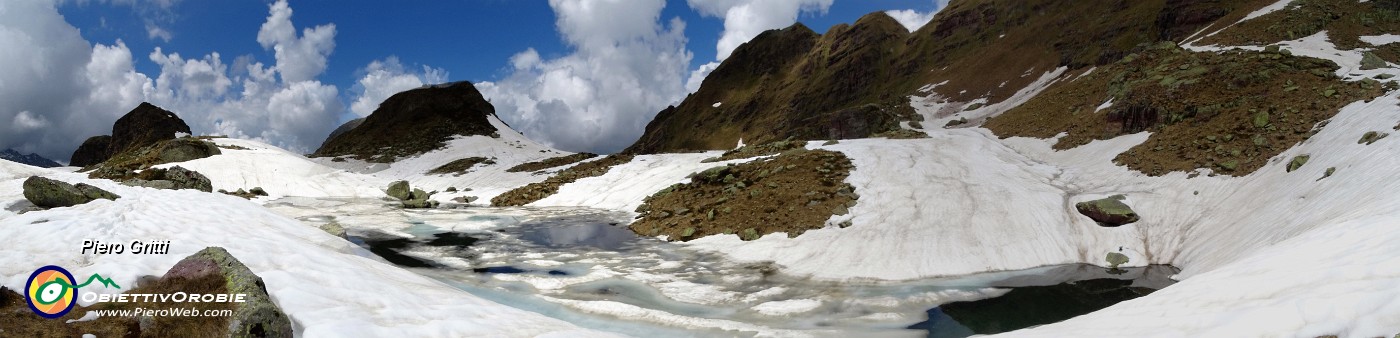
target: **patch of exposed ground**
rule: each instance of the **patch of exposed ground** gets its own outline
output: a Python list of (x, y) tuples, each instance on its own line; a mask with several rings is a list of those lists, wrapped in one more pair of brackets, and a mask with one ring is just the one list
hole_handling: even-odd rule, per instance
[[(202, 337), (225, 336), (229, 326), (229, 317), (150, 316), (146, 318), (147, 323), (141, 325), (142, 317), (103, 316), (92, 320), (68, 323), (69, 320), (77, 320), (92, 310), (177, 309), (194, 309), (201, 312), (208, 310), (234, 310), (233, 303), (170, 303), (139, 302), (121, 303), (98, 303), (88, 307), (76, 306), (64, 316), (56, 319), (47, 319), (34, 314), (28, 307), (24, 296), (12, 290), (0, 288), (0, 323), (4, 323), (1, 333), (6, 337), (78, 337), (84, 334), (93, 334), (99, 337)], [(227, 294), (226, 281), (219, 274), (208, 274), (203, 277), (191, 279), (181, 278), (170, 278), (154, 279), (147, 284), (125, 291), (126, 294), (173, 294), (180, 291), (189, 294)]]
[[(1118, 156), (1115, 162), (1150, 175), (1206, 168), (1229, 175), (1241, 176), (1254, 172), (1274, 156), (1311, 136), (1319, 124), (1335, 115), (1342, 106), (1354, 101), (1379, 96), (1382, 91), (1381, 84), (1370, 80), (1352, 83), (1342, 81), (1334, 75), (1337, 65), (1330, 61), (1296, 56), (1274, 49), (1265, 52), (1231, 51), (1220, 53), (1193, 53), (1165, 42), (1145, 52), (1132, 54), (1085, 77), (1056, 85), (1026, 103), (990, 120), (983, 125), (1002, 137), (1017, 136), (1048, 138), (1063, 132), (1069, 133), (1055, 144), (1055, 149), (1068, 149), (1096, 140), (1145, 131), (1153, 132), (1147, 141)], [(1107, 108), (1098, 108), (1111, 100)]]
[(760, 144), (747, 145), (731, 150), (727, 151), (720, 156), (703, 160), (704, 163), (718, 162), (778, 154), (788, 150), (804, 148), (806, 143), (805, 141), (797, 141), (790, 138), (786, 140)]
[(508, 172), (533, 172), (551, 168), (558, 167), (571, 164), (593, 158), (598, 156), (597, 154), (587, 153), (576, 154), (554, 157), (538, 161), (519, 164), (506, 170)]
[(583, 163), (563, 170), (542, 182), (530, 184), (507, 192), (497, 196), (491, 200), (493, 206), (520, 206), (534, 202), (552, 195), (558, 192), (560, 186), (570, 183), (583, 178), (600, 176), (607, 173), (614, 166), (630, 162), (634, 156), (629, 154), (614, 154), (599, 160)]
[(444, 175), (448, 174), (459, 175), (464, 174), (477, 165), (492, 165), (496, 164), (494, 158), (476, 157), (472, 157), (455, 160), (443, 165), (429, 171), (428, 174), (435, 174)]
[(1241, 23), (1203, 40), (1198, 45), (1222, 45), (1229, 46), (1252, 45), (1264, 45), (1303, 38), (1325, 30), (1330, 40), (1340, 49), (1347, 50), (1372, 46), (1360, 40), (1359, 36), (1393, 34), (1400, 31), (1400, 1), (1388, 0), (1359, 1), (1354, 0), (1296, 0), (1289, 4), (1288, 8), (1270, 13)]
[(690, 183), (676, 184), (648, 197), (638, 209), (639, 219), (628, 227), (642, 236), (666, 235), (670, 240), (686, 241), (706, 236), (734, 234), (745, 240), (752, 240), (771, 233), (783, 232), (795, 238), (807, 230), (822, 228), (832, 215), (845, 215), (858, 199), (853, 187), (843, 181), (854, 167), (849, 158), (838, 152), (806, 149), (787, 151), (775, 157), (746, 163), (715, 167), (692, 175)]

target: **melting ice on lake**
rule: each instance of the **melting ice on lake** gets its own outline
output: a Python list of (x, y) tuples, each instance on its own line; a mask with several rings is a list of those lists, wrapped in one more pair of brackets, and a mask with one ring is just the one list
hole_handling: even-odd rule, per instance
[(1175, 270), (1164, 266), (1113, 271), (1088, 265), (1072, 265), (912, 281), (827, 281), (783, 274), (770, 263), (734, 263), (718, 253), (698, 251), (682, 245), (635, 235), (622, 224), (626, 214), (579, 208), (488, 208), (404, 210), (378, 200), (290, 200), (268, 204), (270, 208), (314, 225), (334, 221), (346, 227), (352, 241), (389, 262), (439, 280), (486, 299), (559, 318), (584, 327), (631, 335), (700, 336), (793, 335), (806, 336), (922, 336), (953, 337), (1006, 331), (1058, 321), (1107, 306), (1168, 285)]

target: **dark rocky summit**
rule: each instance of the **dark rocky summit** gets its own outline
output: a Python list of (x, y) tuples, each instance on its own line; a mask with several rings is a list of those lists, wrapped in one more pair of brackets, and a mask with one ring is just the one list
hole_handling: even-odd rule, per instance
[(332, 135), (312, 156), (319, 157), (332, 157), (349, 156), (364, 160), (384, 163), (391, 162), (400, 157), (415, 155), (440, 148), (453, 136), (492, 135), (497, 131), (487, 118), (495, 114), (494, 108), (477, 90), (471, 83), (465, 81), (433, 86), (428, 86), (397, 93), (386, 100), (359, 125), (341, 133)]
[(75, 151), (70, 161), (70, 165), (84, 167), (103, 162), (121, 153), (149, 146), (161, 141), (176, 139), (176, 133), (192, 134), (190, 127), (174, 113), (151, 104), (144, 102), (120, 118), (114, 123), (111, 136), (96, 136), (88, 139)]

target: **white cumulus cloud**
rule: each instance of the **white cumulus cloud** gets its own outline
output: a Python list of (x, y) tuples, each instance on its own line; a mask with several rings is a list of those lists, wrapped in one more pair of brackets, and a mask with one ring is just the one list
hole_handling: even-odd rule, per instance
[(660, 16), (665, 0), (552, 0), (548, 3), (557, 15), (556, 27), (572, 51), (569, 55), (545, 60), (533, 48), (523, 51), (510, 58), (512, 73), (499, 81), (478, 83), (477, 86), (496, 108), (498, 115), (531, 138), (569, 151), (613, 152), (628, 146), (640, 136), (645, 126), (661, 108), (679, 101), (685, 94), (684, 83), (692, 55), (686, 48), (685, 23), (677, 18), (662, 21)]
[(358, 97), (354, 100), (351, 106), (351, 112), (358, 117), (364, 117), (370, 115), (386, 99), (396, 93), (430, 84), (446, 83), (448, 74), (446, 70), (427, 66), (422, 66), (421, 72), (413, 73), (401, 64), (397, 56), (391, 56), (383, 60), (375, 60), (361, 70), (364, 75), (360, 77), (355, 86), (359, 93)]
[(929, 22), (930, 22), (934, 15), (948, 5), (949, 0), (936, 0), (934, 3), (934, 9), (930, 11), (922, 12), (913, 9), (895, 10), (886, 11), (885, 13), (893, 18), (902, 25), (912, 32), (917, 30)]
[[(11, 148), (63, 161), (89, 136), (110, 134), (111, 123), (144, 100), (177, 113), (198, 134), (217, 134), (256, 139), (306, 153), (319, 144), (345, 110), (336, 87), (316, 80), (324, 70), (334, 45), (335, 27), (329, 24), (303, 30), (300, 37), (291, 21), (291, 10), (285, 0), (270, 4), (267, 21), (257, 33), (257, 42), (274, 53), (275, 65), (270, 67), (250, 56), (238, 57), (231, 68), (217, 52), (189, 58), (157, 47), (146, 57), (159, 66), (159, 74), (153, 77), (134, 70), (132, 52), (121, 39), (109, 45), (88, 43), (58, 12), (56, 0), (0, 2), (0, 121), (9, 122), (0, 125), (0, 149)], [(176, 1), (153, 1), (154, 7), (167, 8)]]
[(740, 45), (747, 42), (764, 31), (783, 28), (797, 22), (798, 15), (804, 12), (825, 13), (835, 0), (792, 0), (788, 1), (770, 0), (687, 0), (689, 6), (705, 16), (720, 17), (724, 18), (724, 30), (717, 45), (717, 58), (720, 62), (725, 59)]
[(284, 82), (292, 83), (310, 80), (326, 70), (328, 58), (335, 46), (334, 38), (336, 33), (335, 24), (327, 24), (305, 29), (299, 38), (291, 20), (293, 12), (286, 0), (280, 0), (271, 6), (269, 17), (258, 32), (257, 41), (263, 48), (273, 50), (275, 54), (276, 66)]

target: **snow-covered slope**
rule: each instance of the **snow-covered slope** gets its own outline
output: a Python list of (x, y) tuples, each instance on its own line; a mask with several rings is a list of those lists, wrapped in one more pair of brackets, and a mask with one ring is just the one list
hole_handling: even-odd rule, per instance
[[(0, 204), (10, 205), (23, 200), (17, 184), (33, 173), (70, 182), (86, 182), (123, 196), (115, 201), (100, 200), (73, 207), (0, 216), (0, 236), (4, 249), (0, 254), (0, 285), (21, 290), (28, 274), (41, 265), (60, 265), (76, 273), (98, 273), (114, 279), (119, 285), (134, 285), (139, 276), (161, 275), (179, 260), (208, 246), (222, 246), (264, 279), (273, 301), (288, 314), (300, 336), (372, 337), (395, 336), (604, 336), (541, 315), (489, 302), (452, 287), (373, 258), (349, 242), (236, 197), (187, 190), (173, 191), (121, 186), (105, 180), (87, 180), (79, 174), (44, 171), (0, 163)], [(84, 239), (128, 243), (134, 240), (163, 239), (172, 241), (169, 255), (83, 255), (79, 249)], [(96, 292), (111, 292), (120, 290), (92, 290)]]
[(159, 165), (164, 168), (178, 166), (199, 172), (209, 178), (214, 188), (230, 191), (263, 187), (273, 199), (288, 196), (315, 197), (379, 197), (384, 195), (382, 190), (390, 181), (382, 178), (335, 169), (312, 161), (298, 154), (256, 141), (226, 138), (218, 138), (211, 141), (226, 148), (220, 149), (223, 154), (191, 161)]
[[(479, 136), (456, 137), (443, 148), (416, 156), (402, 159), (390, 164), (373, 164), (352, 160), (341, 163), (333, 162), (328, 158), (319, 158), (314, 160), (326, 165), (369, 174), (389, 181), (408, 180), (416, 187), (429, 191), (444, 191), (447, 187), (472, 188), (470, 192), (434, 194), (433, 199), (445, 201), (457, 196), (479, 196), (478, 204), (489, 204), (489, 200), (495, 196), (520, 186), (545, 180), (553, 173), (568, 167), (563, 166), (546, 170), (548, 174), (536, 175), (530, 172), (511, 173), (504, 170), (519, 164), (570, 154), (541, 145), (520, 134), (494, 116), (486, 116), (501, 137)], [(432, 170), (453, 161), (473, 157), (491, 158), (496, 164), (477, 164), (471, 171), (461, 175), (447, 174), (427, 174)]]

